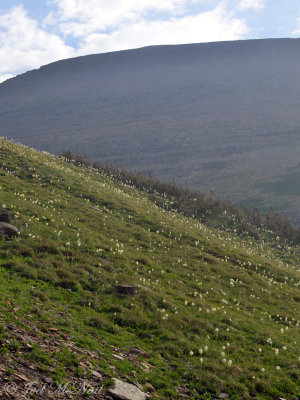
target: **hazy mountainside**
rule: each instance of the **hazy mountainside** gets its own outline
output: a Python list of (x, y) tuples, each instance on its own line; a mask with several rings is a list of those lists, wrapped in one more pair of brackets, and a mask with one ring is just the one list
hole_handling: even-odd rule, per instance
[(228, 196), (241, 204), (255, 205), (263, 209), (270, 206), (284, 214), (288, 214), (296, 223), (300, 224), (300, 163), (300, 120), (299, 105), (300, 79), (299, 75), (300, 55), (300, 39), (272, 39), (171, 46), (159, 46), (119, 52), (88, 56), (57, 62), (6, 81), (0, 85), (0, 134), (53, 153), (63, 150), (86, 152), (90, 158), (115, 162), (119, 165), (145, 172), (151, 171), (154, 175), (206, 191), (214, 188), (218, 195)]
[[(37, 381), (32, 390), (43, 387), (51, 394), (37, 393), (36, 399), (57, 398), (56, 386), (63, 383), (73, 391), (73, 398), (90, 398), (77, 390), (83, 381), (90, 390), (104, 386), (100, 396), (91, 394), (90, 399), (107, 398), (106, 391), (115, 377), (137, 385), (152, 398), (167, 399), (215, 399), (222, 392), (228, 393), (231, 399), (253, 398), (257, 399), (294, 398), (299, 394), (300, 370), (299, 337), (300, 317), (299, 306), (300, 260), (299, 247), (276, 247), (276, 240), (262, 241), (245, 240), (235, 235), (206, 227), (197, 221), (172, 211), (167, 211), (151, 201), (150, 196), (91, 168), (77, 167), (60, 159), (0, 139), (0, 187), (1, 209), (10, 210), (11, 223), (20, 230), (20, 235), (9, 241), (0, 240), (0, 397), (9, 399), (24, 394), (27, 382)], [(117, 293), (115, 284), (135, 285), (137, 293), (125, 296)]]

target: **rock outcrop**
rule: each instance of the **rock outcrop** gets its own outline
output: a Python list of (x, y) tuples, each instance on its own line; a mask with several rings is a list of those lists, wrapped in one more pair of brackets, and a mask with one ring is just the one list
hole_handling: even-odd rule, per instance
[(4, 236), (5, 240), (9, 240), (12, 237), (18, 235), (19, 231), (16, 227), (10, 224), (10, 219), (8, 210), (3, 209), (1, 210), (0, 211), (0, 236)]
[(14, 236), (18, 235), (19, 231), (16, 227), (8, 223), (4, 222), (0, 222), (0, 236), (2, 235), (7, 240)]
[(137, 387), (134, 385), (122, 381), (118, 379), (114, 378), (115, 387), (110, 389), (109, 388), (109, 393), (114, 397), (118, 399), (127, 400), (145, 400), (148, 396), (144, 393)]

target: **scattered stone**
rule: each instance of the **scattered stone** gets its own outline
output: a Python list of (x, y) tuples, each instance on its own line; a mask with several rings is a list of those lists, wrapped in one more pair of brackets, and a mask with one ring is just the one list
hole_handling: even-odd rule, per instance
[(116, 289), (117, 293), (125, 295), (133, 295), (137, 293), (138, 292), (138, 288), (135, 286), (126, 285), (116, 284), (115, 287), (115, 291)]
[(18, 235), (19, 232), (17, 228), (14, 226), (6, 222), (0, 222), (0, 235), (3, 235), (6, 240), (9, 239), (14, 236)]
[(143, 391), (143, 386), (141, 385), (137, 382), (133, 382), (133, 384), (137, 387), (142, 391)]
[(101, 374), (95, 370), (93, 370), (92, 373), (93, 376), (99, 379), (102, 379), (103, 378)]
[(142, 362), (140, 364), (141, 369), (146, 372), (149, 372), (151, 369), (151, 367), (148, 363)]
[(9, 213), (7, 210), (3, 209), (1, 210), (0, 211), (0, 222), (4, 222), (8, 223), (10, 222)]
[(147, 397), (145, 393), (144, 393), (138, 388), (134, 385), (127, 383), (115, 378), (112, 379), (115, 383), (115, 387), (109, 389), (109, 393), (113, 396), (118, 399), (127, 400), (146, 400)]
[(59, 329), (57, 328), (49, 328), (49, 331), (55, 333), (59, 331)]
[(124, 360), (124, 357), (120, 355), (116, 354), (113, 354), (113, 357), (116, 359), (120, 360)]
[(225, 393), (225, 392), (221, 393), (220, 393), (217, 398), (218, 399), (224, 399), (229, 398), (229, 394)]
[(26, 376), (16, 373), (15, 372), (14, 377), (15, 377), (20, 380), (24, 381), (25, 382), (30, 382), (30, 378), (29, 380)]
[(146, 383), (146, 384), (145, 386), (148, 392), (153, 393), (155, 392), (155, 389), (151, 383)]
[(147, 358), (150, 358), (150, 356), (147, 352), (142, 349), (131, 346), (130, 347), (129, 345), (128, 350), (130, 353), (140, 355)]
[(90, 208), (95, 210), (98, 211), (102, 211), (98, 208), (100, 207), (95, 206), (91, 206)]

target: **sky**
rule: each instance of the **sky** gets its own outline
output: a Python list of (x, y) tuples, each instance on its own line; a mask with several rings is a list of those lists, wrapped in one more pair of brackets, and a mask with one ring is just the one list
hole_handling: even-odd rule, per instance
[(129, 49), (151, 45), (193, 43), (234, 40), (286, 37), (295, 38), (300, 36), (300, 0), (294, 0), (22, 0), (0, 0), (0, 82), (21, 73), (61, 59), (90, 54)]

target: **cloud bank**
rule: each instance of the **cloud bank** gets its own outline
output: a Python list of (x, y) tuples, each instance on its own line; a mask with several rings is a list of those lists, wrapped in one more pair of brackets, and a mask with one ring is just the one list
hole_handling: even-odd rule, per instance
[(78, 51), (82, 54), (93, 53), (101, 51), (111, 51), (156, 44), (176, 44), (205, 42), (240, 39), (246, 35), (248, 29), (245, 22), (236, 18), (221, 5), (214, 10), (193, 15), (189, 15), (180, 17), (173, 17), (168, 20), (162, 20), (148, 21), (144, 20), (134, 21), (123, 25), (109, 33), (93, 33), (86, 35), (80, 43)]

